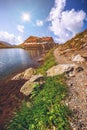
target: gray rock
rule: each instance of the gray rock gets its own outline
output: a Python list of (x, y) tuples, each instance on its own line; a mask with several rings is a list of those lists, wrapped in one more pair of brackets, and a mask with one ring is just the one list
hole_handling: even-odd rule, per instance
[(25, 70), (23, 78), (26, 79), (28, 79), (34, 74), (35, 70), (36, 69), (30, 68), (26, 70)]
[(85, 58), (84, 58), (79, 54), (77, 55), (73, 57), (72, 56), (72, 61), (74, 61), (80, 63), (85, 62)]
[(19, 80), (23, 79), (24, 73), (23, 71), (22, 73), (20, 73), (13, 77), (11, 80)]
[(71, 73), (69, 72), (73, 71), (73, 69), (77, 66), (74, 64), (61, 64), (54, 66), (47, 71), (47, 76), (54, 76), (65, 73)]
[(43, 75), (41, 74), (37, 74), (39, 75), (33, 75), (30, 79), (29, 81), (32, 82), (39, 82), (43, 80)]
[(28, 79), (34, 74), (35, 70), (36, 69), (30, 68), (27, 69), (23, 72), (18, 74), (11, 79), (12, 80), (19, 80), (26, 79), (27, 80)]
[(21, 88), (20, 91), (22, 93), (26, 96), (29, 96), (33, 90), (34, 86), (39, 83), (27, 81)]

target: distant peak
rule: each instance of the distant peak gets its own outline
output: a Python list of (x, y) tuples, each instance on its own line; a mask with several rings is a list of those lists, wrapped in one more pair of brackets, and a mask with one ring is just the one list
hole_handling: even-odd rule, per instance
[(24, 41), (25, 42), (39, 42), (50, 41), (54, 41), (52, 37), (47, 37), (49, 36), (45, 37), (41, 37), (31, 36)]

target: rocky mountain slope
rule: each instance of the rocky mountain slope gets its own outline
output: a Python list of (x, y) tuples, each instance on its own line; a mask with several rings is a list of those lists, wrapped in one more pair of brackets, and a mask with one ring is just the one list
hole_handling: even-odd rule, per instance
[(86, 30), (82, 32), (77, 34), (77, 35), (68, 41), (64, 44), (63, 45), (63, 49), (72, 48), (77, 49), (81, 49), (87, 46), (87, 30)]
[(0, 41), (0, 48), (7, 48), (12, 46), (8, 43), (3, 41)]
[(33, 48), (35, 48), (48, 50), (49, 49), (53, 47), (54, 45), (55, 47), (55, 45), (54, 41), (52, 37), (42, 37), (42, 38), (34, 36), (30, 36), (29, 38), (24, 41), (25, 42), (20, 45), (21, 46), (25, 48), (35, 49)]
[[(56, 73), (58, 74), (59, 67), (63, 68), (61, 70), (61, 71), (65, 70), (65, 72), (67, 75), (66, 82), (68, 86), (69, 96), (69, 97), (65, 102), (68, 107), (72, 110), (73, 114), (72, 119), (70, 123), (73, 129), (74, 130), (86, 130), (87, 128), (87, 30), (85, 30), (85, 31), (78, 34), (73, 38), (67, 42), (63, 45), (61, 45), (54, 51), (54, 55), (56, 59), (56, 60), (60, 66), (59, 65), (56, 69)], [(69, 71), (67, 72), (66, 73), (68, 67)], [(74, 66), (73, 67), (73, 68), (70, 67)]]

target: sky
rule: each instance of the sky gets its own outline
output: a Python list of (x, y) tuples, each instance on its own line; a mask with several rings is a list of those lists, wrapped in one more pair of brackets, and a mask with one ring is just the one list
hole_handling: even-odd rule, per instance
[(32, 36), (30, 35), (42, 37), (45, 36), (52, 36), (55, 42), (59, 43), (63, 43), (70, 39), (78, 33), (86, 29), (87, 29), (87, 0), (0, 0), (0, 41), (3, 41), (8, 42), (11, 44), (16, 44), (16, 45), (21, 43), (25, 40), (30, 36)]

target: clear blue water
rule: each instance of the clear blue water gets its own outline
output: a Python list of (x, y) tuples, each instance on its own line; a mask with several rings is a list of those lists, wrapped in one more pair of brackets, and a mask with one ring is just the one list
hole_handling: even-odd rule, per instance
[(24, 69), (32, 66), (37, 65), (36, 58), (41, 54), (40, 51), (36, 50), (32, 50), (16, 49), (0, 49), (0, 79), (2, 79), (4, 77), (9, 76), (7, 75), (12, 74), (20, 71)]

